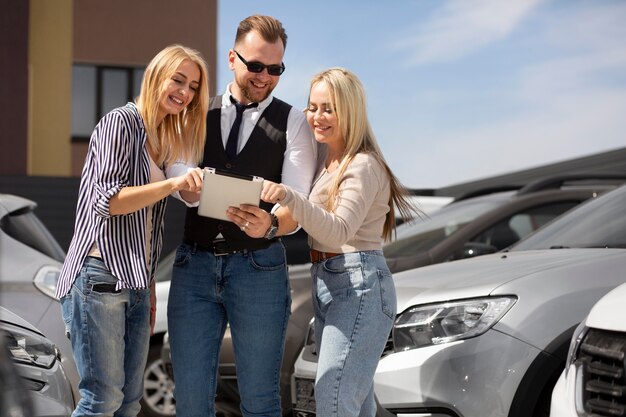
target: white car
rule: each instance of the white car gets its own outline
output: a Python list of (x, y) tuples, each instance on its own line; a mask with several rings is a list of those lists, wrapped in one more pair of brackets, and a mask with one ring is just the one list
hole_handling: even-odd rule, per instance
[(611, 291), (596, 303), (587, 317), (576, 330), (572, 338), (565, 368), (555, 386), (552, 397), (550, 417), (616, 416), (625, 415), (626, 411), (626, 297), (626, 283)]
[[(374, 379), (374, 390), (380, 405), (379, 415), (444, 417), (540, 417), (549, 414), (552, 389), (564, 367), (570, 340), (574, 330), (601, 297), (626, 281), (626, 185), (579, 206), (504, 252), (413, 269), (394, 275), (398, 298), (398, 313), (390, 339), (380, 360)], [(316, 355), (312, 345), (304, 347), (295, 365), (293, 397), (295, 415), (302, 416), (314, 415), (312, 367)]]

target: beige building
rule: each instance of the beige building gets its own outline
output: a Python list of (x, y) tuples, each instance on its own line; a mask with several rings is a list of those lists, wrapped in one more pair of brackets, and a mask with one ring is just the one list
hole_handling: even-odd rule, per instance
[(166, 45), (178, 43), (197, 49), (203, 54), (209, 66), (209, 89), (215, 92), (217, 33), (217, 0), (77, 0), (0, 0), (0, 122), (0, 176), (79, 176), (91, 131), (97, 122), (106, 112), (131, 100), (138, 93), (143, 70), (151, 58)]

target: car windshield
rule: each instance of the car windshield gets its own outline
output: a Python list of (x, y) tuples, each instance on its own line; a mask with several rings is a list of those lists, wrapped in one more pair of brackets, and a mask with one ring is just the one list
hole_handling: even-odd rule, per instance
[(60, 262), (64, 262), (65, 253), (58, 243), (46, 227), (32, 211), (28, 210), (22, 210), (3, 217), (0, 226), (5, 233), (13, 238), (34, 249)]
[(513, 193), (506, 192), (461, 201), (450, 204), (436, 211), (426, 219), (400, 225), (397, 230), (397, 238), (384, 247), (385, 256), (389, 258), (402, 257), (413, 255), (417, 252), (426, 251), (458, 231), (465, 225), (481, 215), (507, 201)]
[(587, 202), (557, 219), (524, 240), (520, 241), (509, 250), (515, 251), (520, 250), (545, 249), (578, 248), (592, 248), (596, 247), (617, 248), (626, 248), (626, 185)]

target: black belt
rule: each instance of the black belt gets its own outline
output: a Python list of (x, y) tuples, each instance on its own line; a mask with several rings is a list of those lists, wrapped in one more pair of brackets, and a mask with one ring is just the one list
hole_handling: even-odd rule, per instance
[(194, 247), (198, 250), (206, 251), (211, 253), (216, 256), (221, 256), (239, 253), (245, 253), (253, 249), (243, 248), (239, 248), (231, 246), (225, 239), (222, 238), (214, 240), (209, 244), (194, 242), (185, 238), (182, 242)]

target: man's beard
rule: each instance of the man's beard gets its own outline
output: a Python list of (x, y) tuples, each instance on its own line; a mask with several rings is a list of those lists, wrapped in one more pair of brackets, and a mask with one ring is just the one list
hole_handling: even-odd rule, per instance
[(260, 95), (254, 96), (250, 89), (248, 88), (247, 84), (242, 84), (238, 82), (239, 88), (243, 96), (247, 101), (252, 102), (260, 102), (264, 100), (269, 97), (275, 86), (268, 86), (265, 91)]

